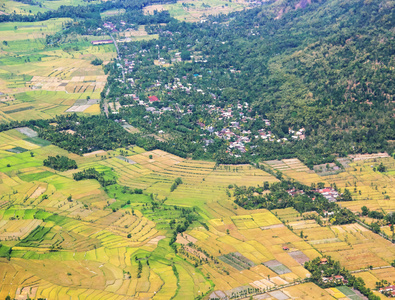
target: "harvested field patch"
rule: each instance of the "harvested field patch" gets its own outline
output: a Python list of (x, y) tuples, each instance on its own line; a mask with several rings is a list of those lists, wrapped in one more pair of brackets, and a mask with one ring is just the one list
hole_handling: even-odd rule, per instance
[(304, 263), (310, 260), (302, 251), (292, 251), (287, 253), (300, 264), (303, 266), (304, 266)]
[(235, 252), (220, 256), (217, 258), (230, 265), (240, 271), (255, 266), (255, 264), (251, 261), (242, 255), (238, 252)]
[(28, 127), (23, 127), (15, 129), (17, 130), (23, 134), (30, 138), (33, 138), (38, 136), (38, 133), (37, 132), (33, 130)]
[(276, 260), (273, 260), (262, 263), (277, 274), (281, 275), (284, 274), (292, 272), (285, 266), (278, 261)]

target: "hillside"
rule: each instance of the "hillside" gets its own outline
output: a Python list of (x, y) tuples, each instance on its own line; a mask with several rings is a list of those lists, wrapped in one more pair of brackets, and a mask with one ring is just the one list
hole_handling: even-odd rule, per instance
[(314, 299), (385, 300), (395, 279), (395, 204), (394, 37), (395, 5), (393, 0), (281, 0), (273, 1), (217, 0), (139, 0), (91, 1), (5, 0), (0, 7), (0, 299), (36, 300), (91, 299), (179, 300)]
[[(122, 116), (137, 126), (150, 130), (162, 130), (173, 135), (193, 135), (192, 129), (204, 134), (205, 139), (216, 139), (215, 133), (230, 126), (232, 122), (245, 123), (244, 128), (252, 133), (241, 134), (233, 130), (237, 141), (243, 136), (247, 137), (240, 148), (244, 157), (255, 155), (266, 159), (297, 156), (309, 165), (333, 160), (332, 154), (364, 153), (386, 150), (390, 153), (393, 148), (394, 121), (392, 117), (394, 90), (393, 18), (392, 2), (371, 1), (367, 2), (355, 1), (322, 1), (304, 5), (295, 2), (296, 9), (286, 9), (287, 5), (279, 3), (270, 4), (227, 16), (213, 17), (199, 24), (172, 22), (165, 26), (151, 28), (160, 35), (158, 40), (129, 44), (121, 50), (123, 58), (133, 57), (133, 67), (123, 61), (131, 85), (118, 84), (119, 68), (113, 68), (109, 80), (111, 88), (110, 97), (121, 98), (121, 104), (135, 103), (132, 99), (122, 96), (134, 93), (150, 107), (153, 103), (148, 102), (146, 97), (152, 94), (158, 95), (161, 102), (152, 107), (160, 111), (160, 116), (152, 115), (152, 123), (148, 124), (142, 118), (150, 113), (127, 108), (121, 111)], [(270, 139), (279, 143), (267, 143), (257, 138), (259, 131), (271, 134)], [(301, 128), (305, 129), (304, 140), (290, 137)], [(240, 155), (222, 143), (221, 152), (226, 150)], [(176, 55), (182, 52), (192, 56), (190, 60)], [(205, 148), (201, 138), (195, 136), (193, 141), (198, 141)], [(278, 18), (278, 10), (289, 10)], [(176, 107), (182, 108), (183, 114), (176, 113)], [(213, 127), (214, 131), (207, 132), (207, 127)], [(230, 115), (223, 114), (224, 110), (229, 110)], [(177, 122), (168, 122), (175, 117)]]

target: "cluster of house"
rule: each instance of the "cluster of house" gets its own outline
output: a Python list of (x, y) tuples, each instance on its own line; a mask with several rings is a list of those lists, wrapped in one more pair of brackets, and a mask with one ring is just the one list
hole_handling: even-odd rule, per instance
[(329, 202), (335, 202), (339, 196), (340, 195), (339, 192), (334, 189), (330, 187), (326, 187), (322, 189), (318, 189), (314, 191), (318, 193), (319, 193), (325, 197)]
[(296, 190), (294, 187), (293, 189), (287, 190), (288, 194), (294, 197), (294, 196), (299, 195), (305, 194), (304, 193), (304, 191), (302, 190)]
[(342, 284), (347, 284), (348, 282), (349, 281), (345, 279), (344, 276), (340, 275), (334, 275), (336, 276), (326, 277), (322, 277), (322, 281), (325, 283), (329, 283)]
[(379, 292), (383, 294), (388, 297), (395, 297), (395, 285), (390, 285), (386, 287), (384, 287), (379, 289)]
[[(131, 73), (133, 70), (135, 65), (135, 61), (133, 60), (129, 61), (129, 59), (125, 58), (124, 61), (124, 63), (126, 70), (123, 70), (127, 72), (127, 73)], [(128, 78), (128, 81), (132, 82), (132, 85), (134, 81), (133, 78)]]
[(291, 128), (289, 128), (289, 134), (291, 134), (292, 139), (301, 139), (301, 140), (305, 139), (305, 130), (304, 128), (300, 128), (300, 129), (296, 131)]
[[(103, 27), (111, 31), (112, 32), (117, 32), (116, 25), (115, 25), (111, 22), (105, 22), (103, 25)], [(101, 30), (101, 28), (98, 28), (98, 30)]]
[[(318, 189), (314, 190), (314, 192), (319, 193), (325, 197), (329, 202), (335, 202), (339, 196), (340, 195), (339, 192), (334, 189), (330, 187), (324, 187), (326, 188)], [(288, 194), (292, 196), (295, 196), (300, 194), (304, 194), (304, 191), (302, 190), (296, 190), (294, 187), (293, 189), (287, 190)]]

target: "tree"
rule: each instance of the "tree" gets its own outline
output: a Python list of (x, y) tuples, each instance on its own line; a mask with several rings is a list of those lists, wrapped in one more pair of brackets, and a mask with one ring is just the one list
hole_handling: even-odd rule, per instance
[(95, 66), (99, 65), (102, 65), (103, 64), (103, 60), (99, 59), (100, 58), (95, 58), (95, 59), (91, 61), (92, 66), (93, 65), (97, 65)]
[(264, 190), (269, 190), (270, 187), (269, 182), (265, 181), (263, 187)]
[(185, 50), (181, 52), (181, 57), (182, 61), (190, 60), (191, 56), (190, 58), (190, 52), (186, 50)]
[(364, 207), (361, 207), (362, 213), (363, 216), (367, 216), (369, 214), (369, 210), (366, 206), (362, 206)]
[(341, 200), (344, 201), (352, 201), (352, 197), (350, 191), (347, 189), (345, 189), (341, 197)]
[(381, 172), (386, 172), (386, 166), (381, 162), (379, 166), (377, 168), (378, 171)]

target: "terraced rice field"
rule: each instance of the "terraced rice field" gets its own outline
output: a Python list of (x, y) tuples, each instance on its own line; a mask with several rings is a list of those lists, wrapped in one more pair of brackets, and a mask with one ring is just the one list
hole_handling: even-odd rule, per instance
[(299, 160), (295, 158), (296, 159), (289, 159), (277, 160), (265, 161), (264, 164), (269, 167), (275, 170), (280, 171), (286, 176), (297, 180), (302, 183), (307, 185), (311, 185), (312, 183), (325, 182), (325, 178), (322, 178), (316, 174), (313, 170), (311, 170)]
[[(235, 205), (232, 197), (227, 195), (227, 189), (232, 194), (232, 185), (258, 186), (266, 182), (277, 182), (276, 178), (249, 165), (217, 165), (213, 162), (186, 160), (159, 150), (145, 152), (142, 148), (119, 149), (115, 151), (101, 151), (81, 156), (74, 155), (38, 139), (35, 132), (25, 128), (0, 133), (0, 238), (6, 247), (0, 247), (0, 269), (6, 270), (0, 295), (10, 294), (22, 298), (28, 295), (53, 299), (126, 299), (131, 296), (137, 299), (163, 298), (190, 299), (209, 291), (215, 295), (229, 295), (246, 288), (265, 289), (282, 285), (311, 276), (302, 263), (322, 255), (329, 255), (351, 271), (371, 266), (376, 267), (389, 266), (395, 255), (395, 251), (389, 242), (356, 224), (339, 226), (321, 227), (313, 220), (305, 220), (301, 214), (292, 208), (269, 211), (264, 209), (247, 211)], [(309, 283), (270, 292), (261, 296), (274, 298), (297, 297), (324, 299), (345, 295), (354, 299), (349, 290), (323, 290)], [(180, 218), (182, 208), (193, 208), (203, 218), (177, 237), (179, 251), (177, 256), (168, 244), (174, 230), (169, 228), (169, 220)], [(104, 188), (95, 180), (73, 181), (72, 174), (89, 166), (117, 178), (118, 184)], [(43, 166), (41, 161), (54, 153), (75, 159), (80, 169), (60, 172)], [(363, 271), (361, 275), (371, 282), (391, 277), (393, 268)], [(317, 176), (308, 172), (294, 159), (280, 162), (290, 169), (282, 171)], [(183, 182), (171, 193), (170, 187), (178, 176)], [(129, 189), (142, 188), (143, 194), (123, 192), (126, 185)], [(391, 178), (391, 159), (386, 158), (390, 173), (378, 175)], [(6, 151), (17, 147), (28, 150), (21, 153)], [(6, 258), (8, 247), (12, 247), (10, 262)], [(164, 207), (154, 208), (154, 201)]]
[[(382, 209), (387, 212), (395, 211), (395, 204), (392, 200), (395, 196), (395, 190), (394, 186), (395, 178), (395, 159), (386, 157), (388, 158), (359, 160), (350, 164), (350, 167), (345, 170), (346, 172), (331, 176), (327, 176), (327, 180), (342, 189), (346, 188), (350, 190), (355, 201), (341, 203), (353, 211), (360, 211), (361, 206), (366, 206), (372, 210), (378, 210)], [(377, 172), (379, 171), (374, 172), (373, 168), (378, 166), (381, 162), (386, 166), (388, 171), (383, 173)]]
[(98, 57), (105, 61), (111, 60), (115, 55), (115, 49), (113, 45), (91, 46), (90, 41), (80, 36), (70, 44), (70, 51), (64, 51), (58, 48), (46, 48), (45, 36), (60, 30), (70, 19), (62, 18), (39, 22), (21, 23), (16, 25), (17, 29), (8, 23), (3, 23), (0, 27), (0, 31), (8, 45), (3, 45), (3, 51), (0, 56), (2, 63), (0, 67), (0, 92), (5, 95), (0, 102), (0, 122), (7, 122), (15, 120), (38, 119), (46, 119), (67, 112), (81, 112), (89, 114), (96, 114), (101, 111), (98, 105), (86, 107), (74, 107), (79, 105), (73, 105), (77, 100), (94, 99), (99, 99), (107, 79), (101, 66), (95, 66), (90, 63), (94, 58)]

